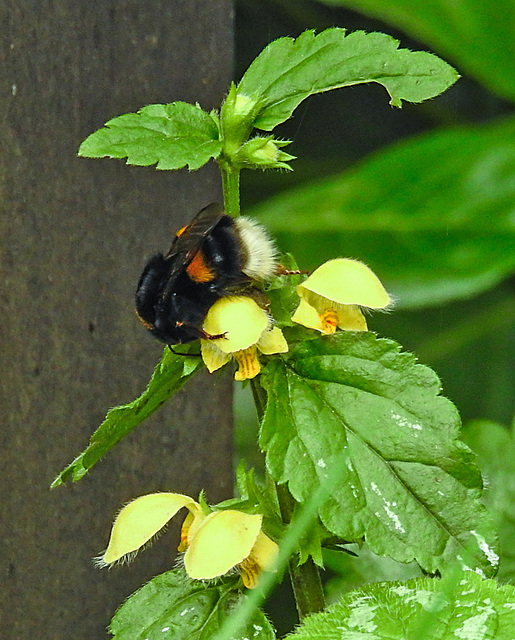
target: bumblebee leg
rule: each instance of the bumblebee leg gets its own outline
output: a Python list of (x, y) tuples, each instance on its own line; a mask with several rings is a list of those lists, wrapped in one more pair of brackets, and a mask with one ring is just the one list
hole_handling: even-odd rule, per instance
[(187, 329), (190, 334), (196, 338), (207, 340), (212, 340), (221, 339), (226, 337), (226, 332), (219, 334), (209, 334), (202, 329), (185, 323), (177, 322), (175, 326)]
[(202, 339), (207, 340), (213, 340), (226, 338), (227, 334), (227, 332), (222, 333), (220, 334), (216, 334), (212, 335), (205, 332), (203, 332), (203, 334)]
[(172, 345), (168, 344), (167, 346), (172, 353), (179, 356), (188, 357), (201, 357), (201, 353), (184, 353), (178, 352), (173, 349)]

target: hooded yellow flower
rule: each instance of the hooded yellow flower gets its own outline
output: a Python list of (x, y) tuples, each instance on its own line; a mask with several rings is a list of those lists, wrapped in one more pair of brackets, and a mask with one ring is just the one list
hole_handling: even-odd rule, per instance
[(371, 269), (361, 262), (349, 259), (335, 259), (325, 263), (313, 272), (297, 289), (301, 301), (292, 318), (293, 321), (326, 334), (334, 333), (337, 328), (353, 331), (367, 331), (367, 324), (360, 307), (383, 309), (391, 305), (391, 299), (378, 278)]
[(258, 351), (266, 355), (288, 352), (288, 345), (279, 327), (272, 327), (271, 319), (267, 312), (256, 303), (254, 299), (246, 296), (224, 297), (214, 303), (209, 310), (203, 325), (203, 329), (207, 334), (225, 336), (214, 340), (201, 340), (201, 350), (203, 361), (210, 372), (217, 370), (227, 363), (233, 356), (238, 364), (238, 369), (235, 374), (235, 379), (240, 381), (255, 377), (260, 371), (260, 364), (258, 358)]
[(153, 538), (181, 508), (186, 507), (189, 511), (182, 528), (179, 551), (185, 551), (184, 563), (187, 574), (194, 579), (202, 580), (215, 578), (225, 574), (235, 567), (239, 568), (245, 587), (255, 588), (260, 571), (272, 569), (279, 547), (261, 531), (262, 516), (244, 513), (236, 510), (217, 511), (206, 514), (201, 505), (188, 496), (172, 493), (154, 493), (137, 498), (121, 510), (114, 522), (107, 550), (99, 560), (100, 565), (110, 565), (128, 558)]
[(278, 554), (278, 545), (261, 531), (262, 516), (258, 514), (248, 514), (235, 510), (216, 511), (205, 517), (192, 536), (188, 535), (188, 545), (184, 558), (185, 569), (190, 577), (196, 579), (209, 579), (223, 575), (236, 566), (240, 569), (244, 585), (248, 588), (255, 588), (260, 572), (272, 568)]

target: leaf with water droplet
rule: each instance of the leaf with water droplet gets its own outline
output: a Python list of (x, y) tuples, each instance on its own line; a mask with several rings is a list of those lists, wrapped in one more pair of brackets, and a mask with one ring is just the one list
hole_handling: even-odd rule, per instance
[[(240, 592), (223, 583), (209, 584), (189, 579), (182, 570), (172, 570), (154, 578), (131, 596), (120, 608), (112, 619), (109, 629), (115, 640), (209, 640), (220, 630), (225, 620), (229, 616), (242, 598)], [(257, 610), (241, 631), (240, 635), (232, 640), (239, 640), (246, 637), (256, 640), (275, 640), (275, 632), (262, 612)]]
[(502, 552), (498, 579), (504, 582), (515, 582), (515, 429), (515, 423), (511, 428), (488, 420), (478, 420), (465, 425), (462, 435), (465, 441), (478, 455), (482, 469), (488, 481), (485, 493), (485, 502), (493, 514), (498, 528)]

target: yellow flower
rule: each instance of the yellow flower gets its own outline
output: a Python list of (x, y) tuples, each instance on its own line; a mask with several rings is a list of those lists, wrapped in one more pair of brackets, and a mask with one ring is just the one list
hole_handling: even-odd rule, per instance
[(360, 307), (383, 309), (389, 306), (392, 301), (380, 281), (370, 268), (361, 262), (349, 259), (335, 259), (325, 263), (313, 272), (297, 289), (301, 301), (292, 318), (293, 321), (326, 334), (334, 333), (337, 328), (353, 331), (367, 331), (367, 324)]
[(261, 531), (262, 515), (245, 513), (235, 510), (216, 511), (206, 514), (200, 504), (185, 495), (173, 493), (155, 493), (139, 497), (122, 509), (115, 520), (107, 549), (98, 562), (104, 566), (128, 559), (154, 537), (181, 508), (186, 507), (189, 511), (182, 528), (179, 551), (185, 551), (184, 563), (187, 574), (194, 579), (203, 580), (215, 578), (225, 574), (235, 567), (239, 567), (245, 587), (252, 588), (256, 586), (260, 571), (273, 569), (279, 546)]
[(233, 356), (238, 364), (238, 369), (235, 374), (235, 379), (240, 381), (253, 378), (260, 372), (260, 364), (258, 358), (258, 351), (266, 355), (288, 352), (288, 345), (279, 327), (272, 327), (271, 319), (267, 312), (256, 303), (254, 299), (247, 296), (224, 297), (214, 303), (209, 310), (203, 325), (203, 330), (210, 335), (223, 335), (224, 337), (213, 340), (201, 340), (201, 350), (203, 361), (210, 372), (217, 370), (227, 363)]
[(256, 586), (259, 574), (263, 571), (272, 568), (277, 556), (279, 546), (261, 531), (262, 516), (258, 514), (248, 514), (235, 510), (215, 511), (204, 518), (192, 537), (188, 536), (188, 546), (184, 558), (185, 569), (190, 577), (196, 579), (211, 579), (222, 575), (238, 565), (245, 586), (252, 589)]

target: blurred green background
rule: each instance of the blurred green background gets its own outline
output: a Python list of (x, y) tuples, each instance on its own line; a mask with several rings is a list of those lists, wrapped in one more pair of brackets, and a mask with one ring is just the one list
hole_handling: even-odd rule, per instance
[[(335, 256), (358, 258), (373, 267), (398, 302), (390, 314), (374, 314), (368, 325), (381, 335), (394, 338), (440, 374), (444, 393), (457, 405), (464, 422), (464, 437), (477, 452), (489, 483), (486, 498), (494, 508), (501, 535), (502, 552), (500, 578), (510, 582), (515, 576), (509, 549), (515, 547), (515, 510), (509, 497), (515, 492), (515, 458), (510, 429), (514, 415), (515, 299), (515, 4), (512, 0), (324, 0), (240, 0), (236, 4), (236, 79), (240, 77), (253, 59), (271, 40), (283, 36), (297, 37), (303, 30), (340, 26), (349, 30), (382, 31), (399, 39), (403, 48), (432, 51), (454, 66), (463, 77), (442, 96), (419, 105), (405, 104), (402, 110), (389, 106), (387, 93), (378, 85), (352, 87), (309, 98), (297, 110), (291, 120), (275, 130), (276, 136), (294, 141), (285, 150), (297, 156), (293, 172), (246, 172), (242, 177), (242, 211), (263, 220), (277, 239), (281, 250), (293, 252), (302, 268), (310, 269)], [(370, 580), (398, 579), (418, 574), (416, 569), (376, 558), (363, 549), (358, 560), (342, 554), (328, 554), (328, 591), (332, 596)], [(258, 468), (262, 464), (255, 450), (256, 418), (247, 389), (236, 396), (237, 455)]]

